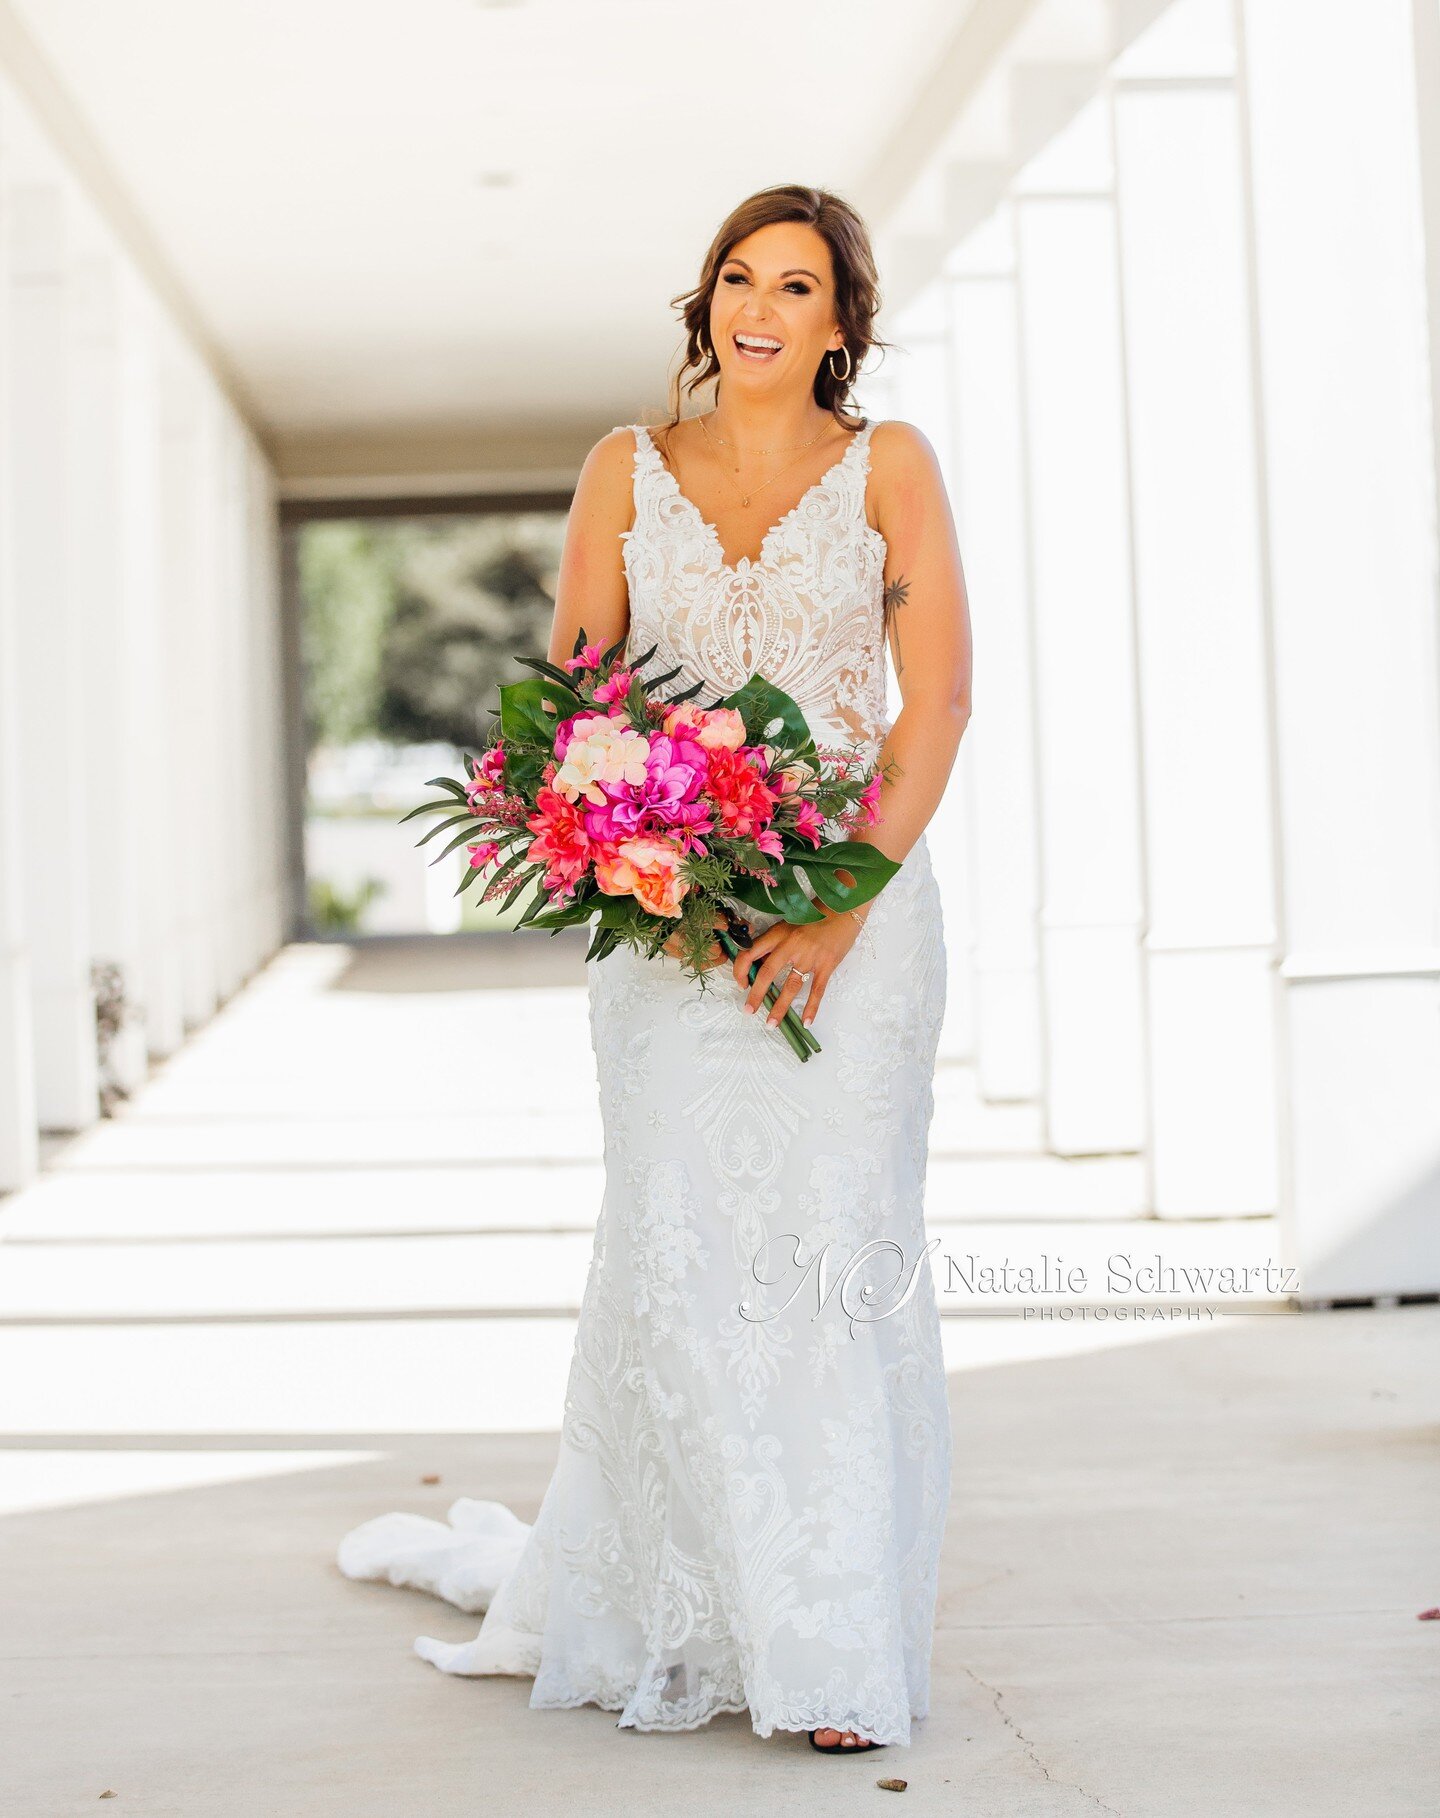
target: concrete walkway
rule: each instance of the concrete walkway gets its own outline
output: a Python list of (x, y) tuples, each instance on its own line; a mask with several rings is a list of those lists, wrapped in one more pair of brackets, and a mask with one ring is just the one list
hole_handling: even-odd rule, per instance
[[(945, 1325), (957, 1448), (930, 1716), (913, 1747), (863, 1761), (823, 1761), (793, 1736), (759, 1742), (739, 1717), (675, 1738), (619, 1733), (603, 1712), (531, 1713), (526, 1681), (450, 1681), (409, 1652), (416, 1633), (465, 1637), (476, 1623), (429, 1598), (342, 1580), (332, 1562), (341, 1532), (390, 1507), (441, 1514), (456, 1495), (495, 1497), (532, 1516), (549, 1473), (599, 1177), (593, 1078), (574, 948), (477, 943), (289, 949), (154, 1079), (122, 1116), (58, 1151), (41, 1183), (0, 1204), (0, 1815), (68, 1818), (113, 1789), (116, 1811), (162, 1817), (435, 1818), (521, 1810), (656, 1814), (883, 1807), (880, 1777), (905, 1778), (907, 1809), (1000, 1818), (1111, 1812), (1137, 1818), (1413, 1818), (1433, 1808), (1440, 1625), (1415, 1621), (1440, 1595), (1435, 1529), (1440, 1320), (1435, 1309), (1134, 1319), (949, 1317)], [(930, 1217), (956, 1248), (1155, 1249), (1127, 1158), (1067, 1167), (1039, 1154), (1023, 1109), (977, 1106), (958, 1068), (940, 1078)], [(1259, 1257), (1274, 1233), (1220, 1224), (1164, 1234), (1165, 1255)]]

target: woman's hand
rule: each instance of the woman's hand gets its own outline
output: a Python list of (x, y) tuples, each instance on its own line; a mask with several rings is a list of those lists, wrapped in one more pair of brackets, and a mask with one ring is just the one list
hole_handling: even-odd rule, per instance
[[(732, 965), (736, 980), (747, 993), (744, 1010), (750, 1014), (762, 1007), (766, 991), (790, 967), (766, 1021), (773, 1026), (786, 1014), (809, 979), (801, 1021), (807, 1027), (812, 1023), (831, 977), (858, 937), (870, 904), (848, 911), (834, 911), (817, 902), (826, 919), (808, 924), (778, 923), (756, 936), (750, 948), (744, 949)], [(758, 959), (761, 963), (753, 985), (748, 980), (749, 969)]]
[[(708, 970), (724, 962), (727, 956), (717, 943), (712, 943), (702, 969)], [(669, 937), (665, 943), (662, 951), (671, 957), (679, 959), (685, 957), (678, 932)], [(725, 926), (724, 917), (717, 913), (712, 920), (712, 927), (719, 928)]]

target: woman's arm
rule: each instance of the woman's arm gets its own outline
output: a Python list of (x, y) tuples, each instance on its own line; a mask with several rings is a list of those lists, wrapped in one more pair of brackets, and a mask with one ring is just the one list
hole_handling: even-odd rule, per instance
[[(900, 862), (919, 839), (942, 799), (970, 713), (971, 637), (966, 589), (951, 512), (936, 458), (926, 438), (910, 424), (887, 422), (877, 426), (871, 438), (872, 476), (870, 491), (877, 526), (888, 544), (884, 580), (890, 642), (903, 705), (883, 745), (880, 761), (886, 772), (880, 791), (878, 823), (851, 836)], [(779, 923), (758, 937), (733, 965), (737, 982), (747, 987), (746, 972), (757, 956), (765, 956), (753, 985), (748, 986), (746, 1010), (758, 1010), (770, 985), (787, 964), (811, 975), (802, 1016), (810, 1024), (833, 972), (853, 944), (870, 905), (838, 913), (817, 902), (826, 919), (814, 924)], [(792, 971), (768, 1018), (776, 1023), (797, 997), (804, 981)]]
[(622, 533), (633, 525), (633, 432), (619, 428), (594, 445), (582, 468), (567, 521), (548, 656), (550, 661), (561, 665), (570, 655), (582, 628), (588, 640), (608, 646), (622, 639), (628, 628), (628, 590), (623, 561)]
[(908, 854), (940, 805), (970, 713), (972, 650), (967, 594), (953, 521), (936, 457), (926, 438), (908, 423), (886, 422), (872, 436), (872, 493), (877, 525), (888, 545), (884, 581), (892, 657), (903, 704), (882, 749), (881, 763), (888, 771), (880, 793), (878, 824), (855, 835), (898, 862)]

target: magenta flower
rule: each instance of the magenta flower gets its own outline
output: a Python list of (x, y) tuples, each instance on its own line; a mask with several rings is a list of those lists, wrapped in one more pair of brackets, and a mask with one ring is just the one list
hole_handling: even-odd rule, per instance
[(604, 647), (599, 643), (588, 643), (575, 656), (565, 659), (563, 666), (566, 671), (572, 673), (581, 670), (593, 671), (600, 669)]
[(693, 819), (682, 812), (688, 804), (696, 803), (704, 776), (703, 753), (695, 746), (697, 762), (682, 761), (676, 754), (685, 750), (688, 742), (658, 734), (651, 737), (644, 780), (638, 783), (604, 782), (601, 786), (606, 801), (586, 810), (586, 829), (592, 839), (618, 842), (641, 833), (655, 834), (683, 824), (695, 825)]
[(490, 864), (500, 849), (497, 842), (486, 841), (466, 846), (466, 851), (470, 866), (479, 870)]
[(798, 836), (807, 840), (818, 849), (822, 842), (823, 818), (813, 802), (804, 799), (796, 805), (795, 831)]
[(630, 671), (622, 668), (613, 670), (609, 678), (597, 685), (593, 692), (596, 702), (621, 703), (631, 687), (632, 676)]
[(502, 745), (496, 744), (474, 763), (473, 774), (466, 786), (466, 793), (470, 806), (474, 808), (479, 797), (493, 793), (503, 788), (505, 755)]
[(874, 825), (881, 819), (878, 807), (883, 778), (877, 774), (867, 783), (858, 800), (858, 806), (866, 815), (865, 825)]

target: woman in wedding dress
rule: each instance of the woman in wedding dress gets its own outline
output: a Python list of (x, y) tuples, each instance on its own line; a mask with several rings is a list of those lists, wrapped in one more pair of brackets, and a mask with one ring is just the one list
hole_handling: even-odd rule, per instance
[[(648, 673), (680, 669), (667, 693), (700, 681), (707, 702), (759, 673), (796, 697), (820, 745), (852, 746), (887, 769), (871, 840), (901, 868), (870, 905), (802, 926), (750, 915), (754, 944), (730, 969), (717, 949), (705, 990), (672, 957), (646, 961), (625, 947), (586, 967), (605, 1136), (606, 1182), (566, 1396), (559, 1460), (532, 1529), (496, 1503), (457, 1502), (448, 1527), (413, 1515), (380, 1516), (345, 1537), (339, 1560), (347, 1574), (420, 1586), (487, 1615), (473, 1642), (416, 1641), (417, 1651), (448, 1673), (534, 1675), (533, 1707), (600, 1705), (637, 1730), (691, 1729), (719, 1713), (748, 1711), (757, 1735), (803, 1730), (827, 1753), (906, 1743), (927, 1709), (940, 1545), (948, 1501), (950, 1436), (940, 1338), (922, 1212), (933, 1068), (946, 987), (940, 899), (924, 841), (968, 719), (970, 642), (964, 583), (945, 493), (930, 445), (907, 423), (864, 423), (848, 405), (849, 387), (874, 342), (877, 281), (865, 227), (846, 203), (823, 191), (787, 186), (754, 195), (723, 223), (684, 307), (687, 393), (717, 381), (710, 411), (666, 426), (617, 428), (591, 450), (570, 513), (550, 655), (563, 662), (582, 627), (589, 640), (659, 651)], [(823, 1045), (803, 1066), (772, 1024), (793, 1003)], [(887, 720), (886, 644), (904, 706)]]

